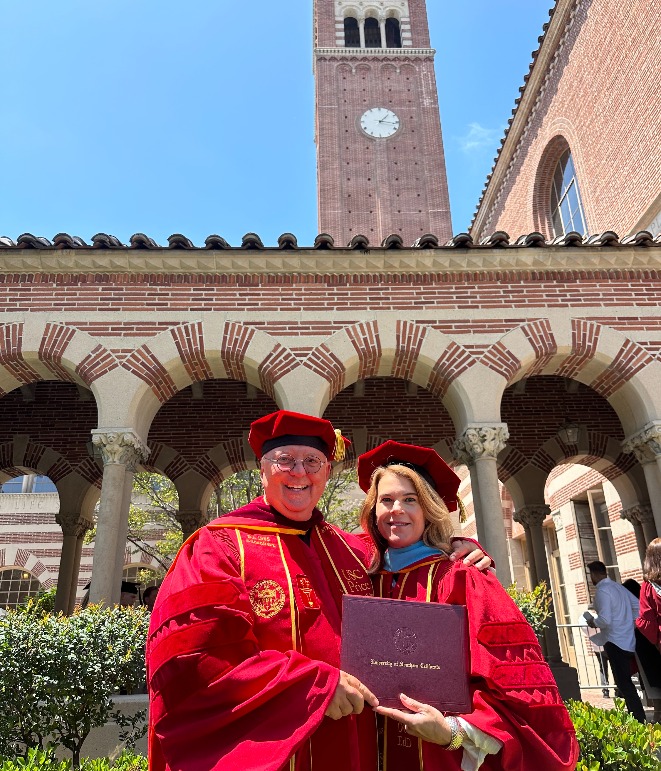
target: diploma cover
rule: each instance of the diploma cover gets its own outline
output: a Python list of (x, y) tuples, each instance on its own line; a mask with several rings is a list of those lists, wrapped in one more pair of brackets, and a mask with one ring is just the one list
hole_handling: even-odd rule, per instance
[(341, 669), (355, 676), (375, 694), (383, 706), (401, 708), (400, 693), (435, 707), (441, 711), (460, 714), (472, 711), (468, 674), (467, 614), (464, 606), (345, 595), (343, 601), (342, 637), (341, 646)]

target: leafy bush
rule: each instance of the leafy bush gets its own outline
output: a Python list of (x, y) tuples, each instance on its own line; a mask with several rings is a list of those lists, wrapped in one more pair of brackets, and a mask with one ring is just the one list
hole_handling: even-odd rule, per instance
[(661, 726), (640, 723), (626, 710), (622, 699), (615, 699), (615, 709), (604, 710), (584, 702), (569, 701), (567, 705), (575, 728), (581, 751), (576, 769), (580, 771), (659, 771), (661, 764), (658, 753), (661, 749)]
[[(72, 760), (57, 760), (51, 752), (34, 749), (29, 749), (25, 756), (13, 759), (0, 760), (0, 771), (72, 771)], [(147, 757), (125, 751), (113, 762), (105, 758), (99, 759), (84, 759), (80, 767), (81, 771), (148, 771)]]
[(537, 635), (541, 635), (547, 626), (547, 622), (551, 614), (551, 593), (545, 582), (542, 581), (530, 591), (517, 589), (516, 584), (512, 584), (507, 591), (532, 627)]
[(144, 713), (129, 718), (113, 711), (112, 697), (120, 687), (130, 693), (145, 681), (144, 650), (149, 617), (143, 608), (109, 608), (90, 606), (71, 616), (33, 613), (29, 608), (10, 612), (0, 620), (0, 757), (28, 756), (29, 748), (44, 750), (60, 744), (71, 751), (74, 768), (79, 767), (81, 748), (91, 729), (114, 719), (124, 728), (129, 727), (125, 735), (131, 741), (144, 731)]

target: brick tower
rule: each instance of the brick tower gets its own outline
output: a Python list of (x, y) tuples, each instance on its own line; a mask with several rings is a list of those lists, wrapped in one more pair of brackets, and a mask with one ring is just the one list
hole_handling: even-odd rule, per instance
[(433, 233), (443, 242), (452, 236), (448, 192), (436, 85), (425, 0), (314, 0), (317, 165), (319, 229), (332, 235), (338, 246), (346, 246), (354, 235), (363, 234), (376, 246), (392, 232), (401, 236), (406, 246), (411, 246), (422, 234)]

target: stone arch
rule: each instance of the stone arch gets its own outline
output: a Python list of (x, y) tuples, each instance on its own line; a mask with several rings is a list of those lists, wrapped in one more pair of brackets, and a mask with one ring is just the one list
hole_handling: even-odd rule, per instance
[(58, 452), (46, 446), (34, 441), (28, 435), (15, 435), (12, 441), (0, 444), (0, 484), (14, 477), (32, 473), (49, 477), (55, 483), (74, 471), (69, 462)]
[(19, 545), (8, 545), (0, 549), (0, 569), (13, 568), (28, 572), (38, 579), (43, 589), (49, 589), (57, 584), (57, 575), (50, 571), (29, 549), (23, 548)]
[[(281, 378), (301, 365), (293, 353), (268, 334), (255, 327), (227, 320), (220, 328), (203, 321), (195, 321), (173, 327), (156, 336), (131, 353), (121, 364), (122, 370), (133, 376), (123, 424), (134, 427), (140, 436), (146, 436), (158, 410), (175, 395), (195, 382), (229, 379), (243, 381), (260, 389), (279, 402), (282, 397)], [(104, 398), (111, 399), (116, 384), (109, 379), (109, 391)]]

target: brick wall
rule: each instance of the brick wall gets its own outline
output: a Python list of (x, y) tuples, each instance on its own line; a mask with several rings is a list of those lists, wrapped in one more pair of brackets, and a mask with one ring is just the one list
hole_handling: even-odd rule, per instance
[(539, 230), (549, 237), (548, 199), (538, 188), (548, 189), (547, 181), (560, 149), (557, 138), (563, 136), (572, 151), (589, 231), (593, 233), (614, 230), (622, 235), (632, 230), (658, 197), (661, 174), (661, 102), (658, 98), (661, 64), (654, 32), (661, 27), (661, 5), (649, 0), (580, 0), (533, 108), (511, 163), (509, 154), (499, 160), (503, 170), (509, 165), (507, 176), (498, 191), (499, 199), (487, 210), (480, 212), (484, 219), (478, 236), (502, 229), (514, 236)]

